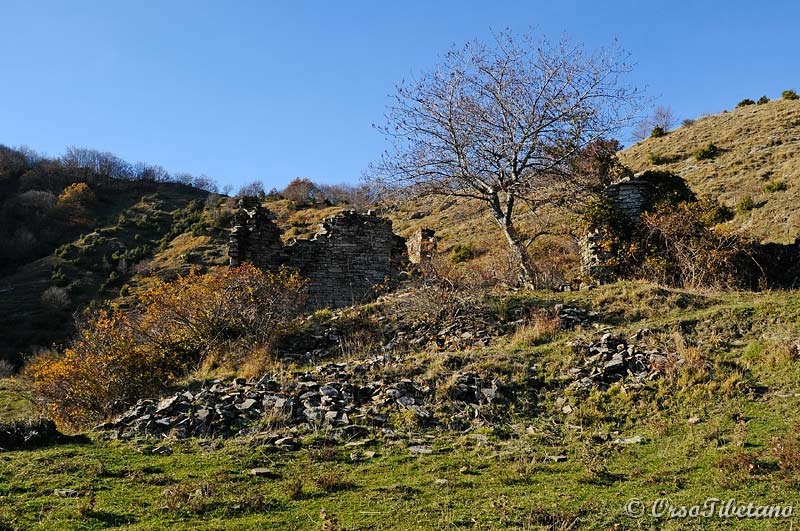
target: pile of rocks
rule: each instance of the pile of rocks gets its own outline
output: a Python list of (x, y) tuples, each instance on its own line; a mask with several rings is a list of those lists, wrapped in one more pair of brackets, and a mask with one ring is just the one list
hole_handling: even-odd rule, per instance
[(389, 357), (380, 357), (349, 363), (331, 363), (318, 367), (312, 371), (295, 374), (281, 382), (266, 377), (259, 380), (236, 379), (230, 382), (215, 381), (183, 390), (161, 400), (149, 399), (141, 400), (113, 421), (97, 426), (101, 430), (114, 430), (118, 437), (126, 439), (144, 435), (184, 438), (194, 436), (226, 437), (238, 434), (279, 433), (287, 436), (324, 427), (336, 436), (343, 435), (350, 438), (368, 433), (370, 428), (389, 429), (392, 413), (404, 413), (424, 424), (438, 424), (443, 421), (436, 414), (463, 410), (466, 403), (478, 409), (501, 397), (508, 390), (496, 381), (487, 383), (477, 374), (469, 373), (456, 376), (447, 404), (437, 403), (435, 390), (410, 379), (367, 381), (366, 376), (375, 368), (393, 362)]
[[(629, 387), (641, 386), (646, 380), (650, 380), (663, 373), (668, 365), (681, 363), (677, 354), (666, 354), (658, 350), (641, 346), (606, 332), (597, 342), (591, 344), (573, 343), (573, 348), (583, 356), (580, 364), (569, 369), (569, 373), (575, 380), (574, 385), (581, 388), (599, 387), (603, 391), (612, 383), (625, 379)], [(638, 341), (650, 332), (646, 330), (641, 330), (628, 340)]]
[(561, 322), (561, 328), (564, 330), (572, 330), (579, 326), (582, 327), (588, 327), (597, 319), (598, 315), (596, 312), (591, 312), (582, 308), (567, 306), (560, 304), (555, 304), (554, 309)]
[(48, 419), (41, 418), (37, 419), (23, 419), (0, 423), (0, 451), (5, 450), (30, 449), (55, 443), (62, 439), (63, 435), (58, 431), (54, 422)]

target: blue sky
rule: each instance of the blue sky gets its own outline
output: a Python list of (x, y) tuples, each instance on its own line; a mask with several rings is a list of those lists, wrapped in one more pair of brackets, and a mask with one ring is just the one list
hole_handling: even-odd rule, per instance
[(449, 47), (474, 39), (491, 40), (491, 32), (508, 28), (520, 33), (532, 26), (552, 40), (564, 35), (593, 49), (618, 39), (636, 65), (628, 81), (646, 91), (655, 104), (669, 105), (679, 120), (733, 108), (742, 98), (779, 97), (784, 89), (800, 89), (800, 54), (797, 49), (800, 3), (792, 1), (578, 1), (413, 1), (101, 0), (0, 0), (2, 23), (0, 34), (0, 144), (26, 146), (55, 157), (72, 145), (111, 152), (128, 161), (160, 164), (170, 171), (204, 174), (235, 188), (256, 178), (277, 189), (299, 175), (324, 183), (356, 182), (369, 163), (377, 159), (387, 145), (371, 124), (380, 123), (396, 82), (429, 69)]

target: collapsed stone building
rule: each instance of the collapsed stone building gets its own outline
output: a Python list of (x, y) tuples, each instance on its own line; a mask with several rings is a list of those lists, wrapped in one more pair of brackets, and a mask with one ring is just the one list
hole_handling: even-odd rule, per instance
[(348, 306), (374, 298), (381, 290), (395, 286), (405, 277), (411, 265), (405, 239), (393, 233), (391, 220), (377, 216), (372, 210), (366, 214), (347, 211), (325, 219), (316, 235), (310, 239), (298, 239), (285, 243), (281, 239), (281, 230), (274, 221), (274, 215), (254, 198), (241, 200), (230, 238), (228, 252), (232, 266), (249, 261), (261, 269), (274, 271), (283, 266), (296, 270), (309, 281), (309, 306), (315, 308)]
[[(603, 241), (606, 236), (603, 229), (591, 226), (580, 242), (581, 275), (585, 277), (605, 282), (614, 280), (617, 273), (613, 250), (607, 248), (603, 245)], [(652, 201), (657, 192), (656, 188), (650, 181), (636, 178), (628, 178), (606, 187), (605, 195), (611, 202), (614, 208), (632, 221), (638, 220), (648, 204)]]
[[(740, 273), (750, 278), (750, 289), (773, 288), (797, 288), (800, 284), (800, 238), (796, 238), (793, 243), (785, 244), (770, 242), (751, 242), (747, 251), (744, 268)], [(674, 188), (660, 186), (659, 177), (664, 173), (649, 171), (609, 185), (604, 192), (616, 211), (622, 214), (631, 222), (638, 223), (643, 212), (666, 195), (678, 193)], [(601, 227), (591, 227), (580, 241), (580, 251), (581, 273), (583, 277), (602, 282), (610, 282), (618, 279), (618, 262), (613, 249), (609, 249), (604, 242), (606, 235)], [(693, 198), (694, 194), (686, 187), (686, 191)]]

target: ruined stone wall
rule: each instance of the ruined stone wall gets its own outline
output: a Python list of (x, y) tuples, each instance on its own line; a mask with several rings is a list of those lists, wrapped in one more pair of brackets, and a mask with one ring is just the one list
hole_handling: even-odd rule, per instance
[(408, 259), (405, 240), (393, 233), (391, 221), (377, 216), (371, 212), (365, 215), (349, 211), (325, 219), (319, 232), (311, 239), (299, 239), (285, 245), (281, 242), (279, 229), (275, 224), (269, 211), (259, 206), (243, 203), (230, 239), (229, 252), (231, 266), (247, 260), (265, 270), (275, 270), (283, 266), (298, 270), (301, 275), (310, 280), (309, 297), (310, 307), (341, 307), (363, 302), (373, 297), (382, 289), (396, 284), (403, 276), (408, 266)]
[(435, 230), (427, 228), (420, 228), (412, 234), (407, 243), (409, 261), (414, 264), (421, 264), (431, 259), (436, 250)]
[[(579, 243), (581, 256), (581, 275), (602, 282), (612, 281), (615, 276), (617, 267), (616, 258), (605, 246), (607, 236), (602, 229), (591, 226)], [(621, 181), (608, 186), (605, 191), (605, 195), (610, 199), (615, 209), (627, 216), (632, 221), (637, 221), (646, 206), (651, 200), (655, 191), (653, 185), (649, 182), (633, 178)]]
[[(791, 244), (765, 243), (756, 243), (748, 244), (735, 265), (737, 278), (740, 284), (750, 289), (775, 288), (789, 288), (794, 289), (800, 286), (800, 238)], [(580, 242), (581, 264), (581, 272), (584, 277), (601, 282), (614, 281), (619, 270), (618, 259), (609, 247), (609, 237), (602, 228), (590, 227)], [(643, 179), (635, 178), (616, 183), (608, 187), (605, 192), (615, 208), (634, 222), (638, 222), (643, 211), (665, 191), (658, 190), (658, 185), (648, 180), (646, 174)]]
[(632, 220), (638, 220), (645, 207), (652, 197), (654, 190), (653, 186), (649, 182), (636, 180), (621, 181), (611, 185), (606, 189), (605, 193), (611, 200), (615, 208), (626, 215)]

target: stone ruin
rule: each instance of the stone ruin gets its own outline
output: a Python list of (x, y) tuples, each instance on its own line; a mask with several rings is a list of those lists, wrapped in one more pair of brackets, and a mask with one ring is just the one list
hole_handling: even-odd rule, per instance
[[(763, 287), (796, 289), (800, 282), (800, 238), (796, 238), (794, 242), (789, 244), (769, 243), (753, 243), (747, 264), (751, 270), (741, 272), (750, 275), (753, 279), (751, 289), (759, 289)], [(644, 172), (632, 178), (628, 178), (606, 187), (605, 194), (611, 201), (615, 209), (622, 213), (632, 222), (638, 222), (643, 211), (662, 193)], [(580, 241), (581, 274), (585, 277), (601, 282), (611, 282), (616, 279), (617, 267), (617, 260), (612, 250), (606, 248), (603, 242), (606, 236), (600, 228), (590, 228)]]
[(410, 262), (417, 265), (426, 263), (432, 259), (436, 251), (437, 247), (434, 230), (427, 228), (421, 228), (414, 232), (407, 242), (408, 252), (408, 257)]
[(348, 306), (374, 298), (381, 289), (392, 287), (405, 277), (410, 264), (405, 239), (393, 233), (391, 221), (378, 216), (372, 211), (362, 215), (353, 211), (345, 211), (324, 220), (318, 233), (312, 239), (297, 239), (284, 244), (281, 238), (281, 229), (274, 223), (274, 215), (254, 198), (241, 199), (229, 242), (230, 265), (235, 266), (248, 261), (262, 269), (274, 271), (283, 266), (296, 270), (304, 277), (309, 279), (309, 306), (315, 308)]
[[(616, 272), (615, 262), (613, 253), (602, 245), (605, 235), (601, 229), (591, 228), (580, 241), (581, 274), (586, 277), (605, 282), (614, 280)], [(638, 220), (641, 214), (656, 192), (655, 188), (648, 180), (632, 179), (628, 178), (608, 186), (605, 191), (605, 195), (610, 199), (614, 207), (633, 221)]]

